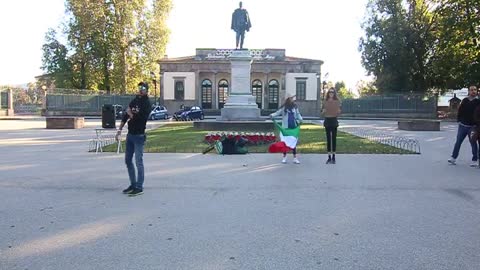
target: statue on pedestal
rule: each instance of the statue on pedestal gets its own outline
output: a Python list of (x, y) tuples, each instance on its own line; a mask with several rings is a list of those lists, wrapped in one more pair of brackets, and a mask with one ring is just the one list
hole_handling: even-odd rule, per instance
[(231, 29), (235, 31), (236, 33), (236, 49), (243, 49), (244, 38), (245, 36), (245, 31), (249, 31), (251, 27), (251, 22), (248, 13), (245, 9), (242, 8), (242, 2), (239, 3), (239, 8), (238, 8), (233, 12), (232, 16)]

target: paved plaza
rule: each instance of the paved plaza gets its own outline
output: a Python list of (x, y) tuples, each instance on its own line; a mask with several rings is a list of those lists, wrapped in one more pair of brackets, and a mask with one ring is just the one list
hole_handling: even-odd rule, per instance
[(469, 144), (464, 143), (457, 166), (449, 166), (446, 161), (451, 152), (456, 132), (456, 123), (443, 123), (441, 132), (410, 132), (397, 130), (395, 121), (341, 121), (344, 130), (357, 128), (378, 129), (386, 133), (415, 138), (421, 142), (422, 155), (338, 155), (336, 165), (325, 165), (326, 155), (300, 155), (301, 165), (281, 164), (279, 154), (254, 154), (243, 156), (229, 156), (190, 154), (145, 154), (146, 177), (144, 195), (131, 198), (120, 193), (129, 183), (122, 155), (111, 153), (87, 153), (89, 142), (101, 122), (87, 119), (85, 128), (78, 130), (46, 130), (44, 120), (0, 120), (0, 270), (127, 269), (206, 269), (286, 269), (433, 269), (480, 269), (480, 169), (469, 167)]

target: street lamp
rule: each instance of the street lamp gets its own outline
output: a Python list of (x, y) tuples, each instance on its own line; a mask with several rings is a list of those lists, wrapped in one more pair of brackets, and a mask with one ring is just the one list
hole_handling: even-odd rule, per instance
[(322, 86), (322, 100), (325, 100), (325, 93), (327, 86), (328, 85), (326, 81), (323, 81)]
[[(323, 105), (323, 104), (319, 103), (321, 102), (321, 96), (318, 95), (321, 95), (321, 86), (320, 81), (321, 83), (320, 77), (321, 77), (319, 73), (317, 73), (316, 76), (317, 93), (316, 110), (319, 114), (319, 116)], [(320, 112), (319, 110), (320, 107)]]
[(155, 93), (154, 92), (155, 98), (155, 104), (158, 105), (157, 94), (157, 81), (155, 73), (152, 71), (151, 70), (150, 74), (152, 81), (154, 85)]
[(47, 100), (46, 95), (47, 97), (46, 93), (47, 95), (47, 87), (45, 85), (41, 85), (43, 86), (41, 87), (43, 91), (43, 101), (42, 108), (45, 112), (47, 108)]

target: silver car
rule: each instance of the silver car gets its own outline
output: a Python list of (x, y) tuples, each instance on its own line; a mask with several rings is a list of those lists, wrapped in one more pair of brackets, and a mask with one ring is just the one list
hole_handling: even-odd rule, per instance
[(166, 107), (157, 105), (156, 107), (155, 105), (150, 113), (149, 118), (150, 120), (169, 119), (168, 111)]

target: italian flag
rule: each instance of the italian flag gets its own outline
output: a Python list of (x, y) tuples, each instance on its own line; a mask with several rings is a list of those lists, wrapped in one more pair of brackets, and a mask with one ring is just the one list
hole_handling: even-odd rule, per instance
[(276, 127), (279, 131), (280, 139), (280, 141), (275, 143), (269, 146), (269, 152), (272, 153), (284, 153), (289, 151), (295, 148), (297, 144), (300, 132), (300, 125), (297, 125), (297, 127), (293, 129), (287, 129), (282, 127), (279, 123), (274, 120), (273, 121), (273, 122)]

